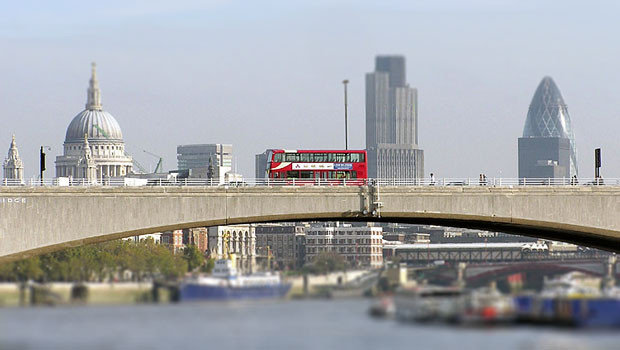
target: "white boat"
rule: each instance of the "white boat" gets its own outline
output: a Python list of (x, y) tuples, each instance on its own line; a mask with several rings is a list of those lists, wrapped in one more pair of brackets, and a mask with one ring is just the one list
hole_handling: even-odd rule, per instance
[(239, 274), (232, 261), (228, 259), (220, 259), (215, 262), (215, 266), (211, 275), (198, 275), (186, 278), (180, 285), (180, 301), (190, 301), (220, 299), (246, 299), (277, 298), (284, 297), (290, 289), (291, 285), (287, 283), (283, 283), (279, 274), (269, 272), (244, 275)]

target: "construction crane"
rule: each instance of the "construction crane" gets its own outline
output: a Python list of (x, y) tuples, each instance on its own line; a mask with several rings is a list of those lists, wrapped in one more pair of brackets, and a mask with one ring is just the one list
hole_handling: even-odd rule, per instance
[(154, 170), (154, 173), (158, 173), (159, 171), (163, 171), (163, 157), (153, 153), (146, 150), (143, 150), (143, 152), (153, 156), (159, 158), (159, 159), (156, 166)]

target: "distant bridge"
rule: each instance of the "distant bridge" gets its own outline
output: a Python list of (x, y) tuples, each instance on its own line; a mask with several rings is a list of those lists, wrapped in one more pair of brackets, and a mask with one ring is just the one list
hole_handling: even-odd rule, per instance
[[(615, 262), (610, 266), (610, 262), (608, 258), (599, 257), (601, 258), (562, 259), (534, 260), (529, 260), (505, 262), (483, 262), (464, 264), (463, 277), (464, 282), (469, 285), (478, 285), (488, 283), (489, 281), (500, 280), (514, 274), (521, 273), (529, 274), (532, 273), (544, 275), (558, 274), (562, 274), (575, 271), (584, 273), (598, 277), (612, 277), (617, 280), (620, 279), (620, 263)], [(425, 277), (437, 282), (446, 283), (454, 283), (458, 277), (459, 263), (450, 262), (444, 265), (421, 267), (414, 269), (418, 274), (422, 273)]]
[(132, 187), (120, 186), (0, 186), (0, 260), (17, 259), (73, 246), (142, 234), (194, 227), (244, 223), (308, 220), (374, 221), (425, 224), (481, 229), (539, 237), (576, 243), (618, 252), (620, 247), (620, 186), (489, 186), (481, 185), (459, 186), (385, 186), (379, 180), (378, 185), (344, 186), (297, 186), (260, 183), (254, 186), (157, 186)]

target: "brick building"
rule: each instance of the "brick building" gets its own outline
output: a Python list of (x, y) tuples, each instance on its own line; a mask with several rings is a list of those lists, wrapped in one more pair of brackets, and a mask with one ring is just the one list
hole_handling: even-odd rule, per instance
[(300, 245), (302, 242), (301, 236), (305, 236), (305, 226), (301, 225), (281, 224), (261, 224), (255, 226), (256, 242), (257, 253), (261, 256), (266, 256), (270, 254), (273, 260), (272, 262), (275, 267), (281, 269), (287, 268), (292, 269), (303, 266), (303, 257), (300, 256), (303, 249), (300, 250)]

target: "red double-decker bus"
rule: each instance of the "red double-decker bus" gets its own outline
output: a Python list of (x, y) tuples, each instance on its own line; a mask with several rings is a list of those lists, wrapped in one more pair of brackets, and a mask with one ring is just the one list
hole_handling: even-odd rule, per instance
[(273, 179), (287, 179), (326, 182), (339, 182), (356, 179), (363, 180), (367, 179), (368, 174), (367, 167), (367, 155), (365, 150), (271, 150), (268, 156), (268, 163), (266, 168), (268, 178)]

